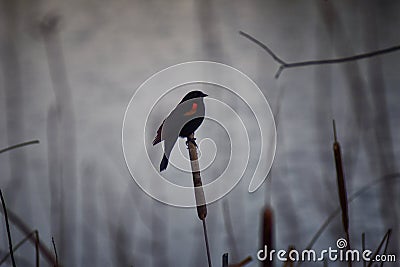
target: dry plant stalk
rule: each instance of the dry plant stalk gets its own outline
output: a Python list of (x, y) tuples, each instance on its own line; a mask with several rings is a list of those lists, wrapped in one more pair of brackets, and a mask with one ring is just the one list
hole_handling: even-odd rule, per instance
[[(342, 214), (342, 224), (345, 232), (348, 245), (347, 248), (348, 250), (351, 249), (350, 243), (349, 228), (348, 204), (346, 186), (343, 169), (341, 154), (341, 150), (339, 142), (337, 140), (336, 127), (334, 119), (333, 122), (334, 139), (333, 148), (334, 154), (337, 177), (337, 181), (339, 197)], [(351, 267), (352, 265), (351, 261), (349, 261), (347, 266)]]
[[(9, 243), (11, 243), (11, 237), (9, 232), (9, 228), (8, 221), (10, 220), (19, 230), (25, 234), (27, 240), (35, 244), (36, 254), (36, 266), (39, 266), (39, 251), (43, 255), (46, 260), (51, 263), (54, 263), (55, 261), (49, 251), (45, 246), (40, 243), (39, 235), (38, 231), (31, 231), (28, 226), (26, 226), (20, 218), (10, 210), (6, 211), (5, 203), (0, 189), (0, 194), (2, 202), (3, 208), (3, 213), (5, 217), (7, 229), (9, 236)], [(11, 146), (0, 150), (0, 154), (2, 153), (22, 147), (39, 143), (39, 140), (33, 140)], [(15, 263), (13, 260), (13, 253), (17, 248), (18, 246), (22, 245), (25, 241), (24, 240), (16, 245), (14, 249), (11, 246), (9, 255), (11, 256), (13, 263), (13, 267)]]
[(55, 263), (54, 267), (59, 267), (58, 259), (58, 255), (55, 242), (54, 239), (54, 237), (52, 237), (52, 243), (54, 251), (55, 257)]
[[(374, 186), (381, 183), (386, 182), (388, 183), (393, 182), (398, 182), (400, 179), (400, 173), (393, 173), (385, 175), (383, 177), (376, 179), (369, 183), (365, 185), (352, 194), (348, 199), (348, 204), (349, 204)], [(331, 213), (321, 226), (319, 228), (306, 247), (306, 251), (312, 248), (315, 243), (321, 235), (327, 228), (329, 225), (336, 217), (337, 216), (341, 214), (341, 208), (339, 207)], [(301, 262), (300, 261), (297, 266), (301, 266)]]
[(36, 267), (39, 267), (40, 260), (39, 245), (40, 244), (39, 233), (36, 229), (34, 232), (34, 233), (36, 241), (35, 243), (35, 247), (36, 263)]
[[(391, 234), (392, 230), (393, 229), (389, 229), (387, 233), (386, 234), (386, 242), (385, 247), (383, 253), (383, 255), (386, 255), (388, 247)], [(384, 263), (384, 261), (382, 261), (380, 265), (380, 267), (383, 267)]]
[[(39, 231), (35, 230), (30, 233), (30, 234), (26, 236), (19, 242), (13, 247), (12, 251), (15, 252), (25, 243), (31, 238), (34, 237), (36, 240), (35, 249), (36, 263), (36, 267), (39, 267), (39, 237), (38, 232)], [(9, 258), (11, 254), (9, 253), (3, 257), (0, 261), (0, 265), (1, 265)]]
[(267, 46), (255, 38), (248, 34), (242, 31), (239, 31), (239, 34), (243, 36), (256, 44), (265, 50), (276, 62), (280, 64), (279, 68), (275, 75), (276, 80), (284, 69), (316, 65), (335, 64), (349, 62), (372, 57), (389, 53), (395, 52), (400, 50), (400, 45), (398, 45), (383, 49), (361, 54), (354, 55), (352, 56), (334, 59), (314, 60), (305, 61), (299, 62), (292, 62), (290, 63), (283, 60), (279, 57)]
[(4, 199), (1, 189), (0, 192), (0, 196), (2, 204), (5, 219), (7, 234), (8, 237), (9, 251), (13, 267), (16, 267), (15, 258), (14, 258), (12, 242), (10, 230), (9, 224), (8, 215)]
[(39, 144), (39, 140), (31, 140), (33, 141), (29, 141), (14, 145), (0, 150), (0, 154), (5, 152), (11, 150), (21, 147), (35, 144)]
[[(391, 234), (392, 229), (389, 229), (384, 236), (381, 241), (378, 247), (371, 258), (375, 258), (377, 256), (381, 249), (383, 245), (384, 244), (385, 244), (385, 248), (384, 249), (383, 254), (386, 254), (387, 249)], [(371, 267), (374, 262), (375, 261), (370, 261), (368, 265), (368, 267)], [(382, 261), (380, 266), (382, 267), (384, 262)]]
[(196, 202), (197, 212), (199, 219), (202, 220), (207, 255), (208, 265), (210, 267), (212, 266), (211, 262), (211, 258), (208, 239), (206, 224), (207, 209), (204, 192), (202, 186), (199, 163), (198, 161), (197, 146), (195, 142), (194, 132), (187, 139), (187, 145), (189, 150), (189, 154), (191, 165), (193, 180), (194, 190)]
[[(262, 248), (264, 248), (264, 246), (267, 246), (269, 252), (273, 249), (273, 212), (271, 207), (267, 207), (264, 209), (263, 216), (263, 221), (262, 226), (263, 224), (262, 235)], [(263, 261), (263, 266), (266, 267), (272, 267), (273, 265), (273, 261), (269, 257), (265, 257), (267, 258)]]

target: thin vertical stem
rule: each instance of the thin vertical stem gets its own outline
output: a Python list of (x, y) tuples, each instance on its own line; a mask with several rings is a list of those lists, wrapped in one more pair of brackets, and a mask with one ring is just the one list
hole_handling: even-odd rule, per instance
[(9, 224), (8, 215), (4, 199), (1, 189), (0, 190), (0, 196), (4, 212), (4, 214), (6, 226), (7, 233), (8, 239), (9, 248), (11, 260), (12, 262), (12, 266), (15, 267), (16, 267), (15, 259), (14, 258), (12, 242), (10, 230)]
[(40, 262), (39, 245), (40, 241), (39, 237), (39, 233), (36, 229), (34, 232), (34, 233), (36, 241), (35, 242), (35, 246), (36, 262), (36, 267), (39, 267), (40, 266)]
[[(373, 259), (376, 258), (376, 257), (381, 249), (384, 243), (386, 242), (385, 246), (387, 246), (388, 243), (390, 238), (391, 233), (391, 229), (389, 229), (384, 236), (381, 241), (378, 247), (371, 258)], [(370, 263), (369, 261), (368, 267), (372, 266), (373, 262), (374, 263), (372, 260)]]
[(59, 265), (58, 260), (58, 256), (56, 246), (54, 239), (54, 237), (52, 237), (52, 243), (54, 251), (56, 264), (55, 267), (58, 267)]
[(334, 142), (337, 142), (337, 136), (336, 125), (335, 120), (332, 121), (333, 125), (333, 129), (334, 137)]
[[(37, 230), (36, 230), (27, 235), (26, 235), (24, 239), (23, 239), (19, 242), (13, 247), (13, 252), (16, 252), (25, 242), (30, 241), (31, 237), (36, 235)], [(1, 265), (10, 257), (10, 253), (9, 253), (3, 257), (0, 261), (0, 265)]]
[[(391, 229), (388, 230), (387, 238), (385, 246), (383, 253), (383, 255), (386, 255), (387, 250), (391, 234)], [(384, 261), (382, 261), (380, 265), (380, 267), (383, 267), (384, 263)]]
[(203, 224), (204, 236), (205, 240), (207, 256), (208, 264), (209, 267), (212, 267), (211, 258), (211, 256), (209, 246), (207, 231), (205, 218), (202, 220)]
[[(29, 240), (32, 244), (36, 244), (36, 238), (34, 237), (33, 232), (18, 216), (9, 209), (7, 212), (9, 221), (20, 231), (26, 236), (27, 236)], [(41, 254), (47, 262), (55, 266), (55, 260), (52, 253), (51, 252), (42, 242), (38, 242), (37, 244), (39, 250)], [(1, 211), (4, 215), (4, 210), (0, 210)], [(15, 252), (15, 247), (14, 250)]]

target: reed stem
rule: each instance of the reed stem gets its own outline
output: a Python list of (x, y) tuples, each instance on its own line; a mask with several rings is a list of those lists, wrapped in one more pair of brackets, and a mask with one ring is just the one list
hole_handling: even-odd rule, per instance
[(12, 242), (11, 237), (10, 228), (9, 224), (8, 215), (4, 199), (1, 189), (0, 190), (0, 196), (3, 208), (5, 220), (7, 233), (8, 238), (9, 250), (10, 255), (13, 267), (16, 267), (15, 258), (14, 258)]
[(52, 237), (52, 243), (54, 251), (55, 257), (55, 267), (59, 267), (58, 259), (58, 255), (55, 242), (54, 239), (54, 237)]

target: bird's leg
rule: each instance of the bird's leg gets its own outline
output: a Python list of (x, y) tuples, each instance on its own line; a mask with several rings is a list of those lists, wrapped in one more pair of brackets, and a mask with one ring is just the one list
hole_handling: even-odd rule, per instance
[(188, 138), (187, 136), (187, 139), (186, 144), (188, 148), (189, 146), (189, 142), (190, 142), (196, 146), (197, 147), (198, 147), (195, 141), (196, 139), (197, 138), (193, 138), (189, 136)]

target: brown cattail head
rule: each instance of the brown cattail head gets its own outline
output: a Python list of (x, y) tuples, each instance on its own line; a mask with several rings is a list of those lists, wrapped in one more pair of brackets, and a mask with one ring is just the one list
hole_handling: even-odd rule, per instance
[[(263, 228), (262, 229), (262, 247), (263, 249), (266, 245), (267, 247), (270, 252), (273, 248), (273, 230), (274, 232), (273, 225), (273, 213), (272, 208), (267, 206), (264, 210), (263, 212), (262, 223)], [(272, 261), (269, 257), (265, 257), (267, 258), (263, 261), (263, 266), (266, 267), (271, 267), (272, 265)]]
[(189, 156), (190, 156), (192, 172), (194, 189), (195, 193), (195, 197), (197, 206), (197, 210), (198, 216), (200, 220), (204, 220), (206, 218), (207, 214), (207, 207), (206, 205), (204, 192), (202, 186), (202, 182), (201, 178), (199, 165), (198, 160), (197, 148), (194, 142), (195, 138), (194, 139), (194, 134), (191, 134), (187, 139), (187, 143), (189, 151)]
[(228, 267), (228, 253), (224, 253), (222, 259), (222, 267)]
[(343, 169), (342, 161), (340, 144), (337, 140), (335, 121), (333, 119), (333, 124), (334, 136), (335, 140), (333, 144), (333, 147), (335, 162), (337, 177), (338, 193), (339, 195), (340, 205), (342, 212), (342, 224), (347, 235), (348, 233), (349, 225), (348, 206), (346, 186)]

